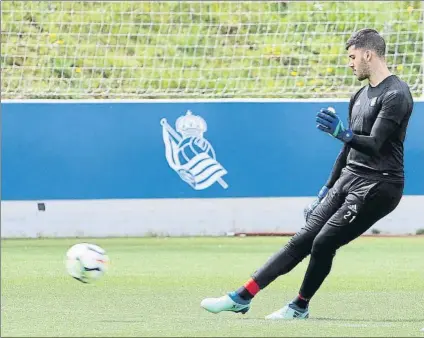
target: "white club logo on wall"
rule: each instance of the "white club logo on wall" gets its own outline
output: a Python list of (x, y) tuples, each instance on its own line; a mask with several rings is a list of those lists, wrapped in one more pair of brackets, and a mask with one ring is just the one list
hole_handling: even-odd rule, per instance
[(202, 190), (208, 188), (216, 182), (220, 184), (225, 190), (229, 186), (222, 178), (227, 172), (220, 163), (217, 162), (215, 152), (211, 144), (202, 136), (207, 130), (206, 120), (199, 116), (193, 115), (191, 111), (187, 111), (186, 114), (178, 118), (176, 122), (176, 131), (169, 125), (166, 119), (161, 120), (166, 159), (170, 167), (179, 174), (180, 178), (196, 190)]

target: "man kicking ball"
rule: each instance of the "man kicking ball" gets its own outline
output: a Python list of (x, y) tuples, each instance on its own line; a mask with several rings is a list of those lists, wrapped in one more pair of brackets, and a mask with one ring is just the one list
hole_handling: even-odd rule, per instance
[(238, 289), (219, 298), (205, 298), (200, 305), (209, 312), (216, 313), (227, 311), (246, 313), (249, 309), (253, 298), (278, 277), (287, 273), (300, 263), (306, 256), (310, 255), (310, 260), (298, 295), (288, 304), (266, 317), (268, 319), (282, 319), (309, 318), (309, 302), (330, 272), (334, 256), (339, 248), (355, 239), (396, 208), (403, 194), (404, 182), (404, 166), (403, 145), (408, 124), (413, 108), (413, 100), (408, 85), (390, 72), (385, 61), (386, 42), (374, 29), (364, 29), (352, 34), (346, 45), (349, 58), (349, 65), (360, 81), (367, 79), (369, 83), (352, 96), (349, 106), (349, 125), (346, 129), (333, 108), (321, 109), (316, 118), (317, 128), (321, 131), (329, 134), (343, 143), (343, 147), (335, 163), (329, 179), (320, 191), (315, 201), (305, 209), (306, 224), (280, 251), (275, 254)]

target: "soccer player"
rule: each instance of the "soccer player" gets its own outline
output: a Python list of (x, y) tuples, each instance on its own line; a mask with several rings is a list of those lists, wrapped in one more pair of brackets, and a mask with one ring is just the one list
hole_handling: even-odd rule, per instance
[(349, 108), (349, 124), (347, 129), (332, 108), (322, 109), (317, 113), (316, 120), (318, 130), (331, 135), (343, 144), (328, 180), (319, 193), (315, 201), (305, 209), (305, 224), (280, 251), (276, 253), (238, 289), (218, 298), (205, 298), (200, 305), (208, 311), (214, 313), (225, 311), (245, 313), (249, 310), (252, 300), (258, 292), (266, 287), (278, 277), (289, 272), (303, 260), (306, 256), (310, 255), (310, 261), (298, 294), (291, 302), (266, 317), (268, 319), (300, 319), (309, 317), (309, 302), (320, 287), (331, 269), (334, 256), (339, 248), (355, 239), (396, 208), (402, 197), (404, 185), (404, 160), (403, 147), (406, 131), (413, 107), (413, 100), (408, 85), (390, 72), (385, 61), (386, 43), (375, 29), (362, 29), (352, 35), (345, 45), (349, 58), (349, 66), (360, 81), (367, 79), (369, 83), (351, 97)]

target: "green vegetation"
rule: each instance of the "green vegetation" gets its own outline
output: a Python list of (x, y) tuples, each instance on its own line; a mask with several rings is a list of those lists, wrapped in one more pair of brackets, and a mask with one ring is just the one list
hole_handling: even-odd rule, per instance
[(289, 274), (281, 277), (259, 294), (246, 315), (227, 313), (213, 315), (200, 308), (200, 301), (205, 297), (219, 296), (242, 285), (254, 270), (264, 263), (268, 257), (287, 242), (287, 238), (264, 237), (226, 238), (165, 238), (89, 239), (107, 250), (111, 260), (110, 270), (102, 280), (90, 285), (79, 283), (66, 274), (64, 260), (66, 249), (82, 239), (1, 240), (1, 280), (2, 286), (1, 337), (44, 337), (149, 337), (239, 337), (243, 336), (260, 337), (333, 337), (393, 337), (422, 336), (420, 330), (424, 325), (424, 259), (424, 238), (415, 235), (407, 238), (361, 238), (340, 249), (334, 261), (332, 271), (311, 303), (311, 317), (308, 321), (269, 322), (264, 320), (264, 316), (283, 306), (298, 293), (309, 258), (305, 260)]
[(309, 97), (349, 97), (360, 85), (346, 66), (348, 61), (344, 47), (345, 42), (353, 31), (366, 27), (373, 27), (383, 33), (388, 43), (388, 61), (392, 66), (392, 71), (409, 83), (415, 97), (421, 96), (423, 91), (423, 37), (424, 33), (423, 10), (424, 4), (420, 1), (349, 1), (329, 2), (297, 1), (217, 2), (107, 1), (2, 1), (1, 25), (2, 31), (1, 61), (2, 69), (2, 98), (113, 98), (268, 97), (296, 98)]

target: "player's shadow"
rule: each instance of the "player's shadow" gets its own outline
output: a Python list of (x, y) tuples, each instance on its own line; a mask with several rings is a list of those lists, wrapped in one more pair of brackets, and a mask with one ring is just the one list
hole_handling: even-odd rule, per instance
[(138, 323), (147, 322), (147, 320), (116, 320), (110, 319), (112, 320), (100, 320), (97, 322), (106, 323), (124, 323), (122, 324), (131, 323)]
[(424, 318), (416, 319), (365, 319), (358, 319), (340, 318), (320, 317), (313, 317), (312, 320), (325, 321), (333, 321), (354, 322), (384, 322), (388, 323), (407, 322), (424, 322)]
[[(417, 322), (422, 323), (424, 322), (424, 318), (418, 319), (381, 319), (377, 320), (369, 319), (357, 319), (341, 318), (319, 317), (312, 317), (307, 320), (308, 321), (327, 321), (348, 322), (362, 322), (379, 323), (377, 322), (384, 323), (400, 323), (409, 322), (413, 323)], [(262, 317), (258, 318), (238, 318), (241, 320), (266, 320)], [(297, 321), (302, 321), (300, 320), (292, 320), (292, 322)]]

